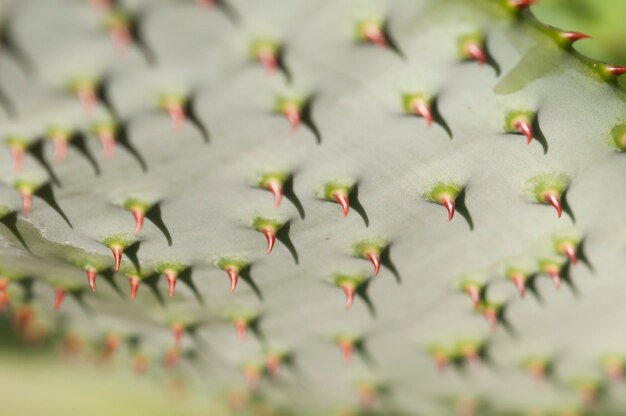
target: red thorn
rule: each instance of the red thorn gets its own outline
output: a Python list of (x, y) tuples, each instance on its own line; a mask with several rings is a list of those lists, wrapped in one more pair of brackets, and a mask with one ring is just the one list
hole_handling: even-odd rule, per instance
[(525, 278), (520, 275), (516, 275), (512, 277), (512, 281), (517, 289), (521, 298), (524, 298), (526, 293), (526, 285)]
[(238, 338), (242, 343), (244, 341), (246, 337), (248, 324), (245, 320), (236, 320), (235, 319), (234, 324)]
[(0, 313), (5, 311), (8, 306), (9, 306), (10, 302), (10, 295), (6, 292), (0, 292)]
[(97, 135), (100, 141), (102, 146), (105, 159), (109, 159), (112, 158), (115, 152), (116, 145), (116, 141), (113, 132), (107, 129), (107, 130), (102, 131)]
[(132, 208), (131, 211), (133, 215), (135, 222), (135, 228), (134, 232), (136, 236), (138, 234), (141, 232), (143, 225), (145, 217), (145, 214), (143, 209), (139, 208)]
[(371, 23), (366, 25), (363, 29), (365, 38), (370, 42), (380, 47), (386, 47), (388, 44), (385, 34), (382, 28), (379, 24), (375, 23)]
[(148, 360), (145, 356), (139, 355), (137, 355), (133, 360), (133, 368), (134, 372), (138, 375), (142, 375), (146, 373), (148, 369), (149, 364)]
[(562, 32), (560, 35), (571, 43), (573, 43), (579, 40), (584, 39), (588, 39), (592, 38), (591, 36), (583, 33), (577, 32)]
[(118, 337), (114, 335), (107, 335), (106, 338), (105, 343), (105, 347), (104, 356), (108, 358), (108, 357), (112, 356), (116, 352), (119, 347), (120, 343), (120, 341)]
[(274, 230), (272, 229), (266, 228), (261, 230), (267, 241), (267, 249), (266, 254), (270, 254), (274, 246), (276, 238), (276, 234)]
[(132, 277), (128, 280), (130, 280), (131, 296), (131, 300), (135, 300), (140, 283), (140, 279), (137, 277)]
[(251, 390), (257, 390), (259, 386), (260, 382), (260, 374), (258, 370), (259, 369), (254, 368), (244, 369), (244, 375), (246, 382), (246, 383)]
[(374, 267), (374, 276), (377, 276), (379, 273), (381, 265), (380, 255), (374, 252), (371, 252), (367, 254), (368, 259), (370, 260)]
[(273, 180), (269, 180), (267, 184), (267, 189), (271, 191), (274, 197), (275, 201), (275, 207), (279, 207), (280, 206), (283, 194), (283, 189), (282, 185), (279, 181)]
[(440, 201), (443, 206), (447, 209), (448, 215), (448, 222), (449, 222), (453, 219), (455, 212), (455, 202), (453, 198), (447, 195), (442, 197)]
[(515, 7), (519, 10), (530, 7), (530, 6), (534, 4), (538, 4), (540, 0), (510, 0), (510, 4), (514, 7)]
[(179, 363), (180, 359), (180, 351), (176, 348), (171, 348), (173, 349), (169, 349), (165, 352), (164, 359), (164, 364), (166, 368), (173, 368)]
[(561, 218), (562, 212), (562, 205), (560, 197), (555, 193), (545, 193), (544, 198), (545, 202), (549, 204), (555, 208), (557, 212), (558, 218)]
[(443, 373), (445, 370), (448, 364), (448, 357), (444, 354), (434, 354), (433, 359), (437, 368), (439, 372), (439, 373)]
[(166, 109), (169, 115), (174, 129), (178, 130), (182, 129), (186, 121), (186, 115), (182, 106), (179, 102), (172, 100), (166, 104)]
[(484, 311), (484, 315), (487, 321), (491, 331), (495, 331), (497, 328), (498, 324), (498, 320), (497, 313), (494, 309), (490, 308), (488, 308)]
[(275, 51), (271, 48), (261, 48), (258, 52), (257, 57), (259, 61), (265, 70), (266, 74), (272, 74), (277, 71), (278, 67), (278, 60)]
[(227, 266), (226, 271), (230, 280), (231, 285), (230, 286), (230, 291), (231, 293), (235, 291), (237, 286), (239, 277), (238, 270), (232, 267), (228, 267)]
[(76, 93), (81, 106), (85, 114), (89, 116), (92, 115), (96, 107), (98, 100), (95, 90), (91, 87), (85, 87), (79, 89)]
[(567, 243), (568, 244), (564, 244), (562, 248), (565, 254), (570, 261), (573, 265), (576, 265), (578, 260), (577, 252), (577, 248), (573, 244)]
[(479, 43), (475, 42), (471, 42), (467, 44), (466, 49), (469, 56), (476, 61), (481, 65), (484, 65), (487, 61), (486, 53), (483, 48)]
[(64, 289), (60, 288), (56, 290), (56, 294), (55, 298), (54, 309), (58, 311), (61, 307), (66, 293)]
[(113, 1), (111, 0), (90, 0), (90, 3), (93, 8), (105, 11), (105, 10), (109, 10), (114, 7), (113, 6)]
[(23, 213), (29, 215), (32, 211), (33, 199), (33, 195), (31, 191), (27, 189), (20, 189), (19, 191), (22, 201), (23, 209)]
[(527, 120), (520, 120), (516, 122), (515, 127), (518, 131), (526, 136), (527, 142), (527, 144), (530, 144), (532, 140), (533, 136), (533, 129), (531, 123)]
[(18, 171), (22, 169), (24, 165), (25, 154), (25, 150), (24, 147), (20, 146), (11, 146), (10, 149), (11, 156), (13, 161), (13, 167), (14, 171)]
[(180, 324), (176, 323), (172, 324), (171, 328), (174, 339), (175, 345), (176, 347), (180, 346), (185, 330), (184, 326)]
[(340, 340), (339, 342), (339, 346), (341, 350), (344, 361), (346, 364), (350, 364), (352, 357), (354, 349), (354, 346), (352, 341), (346, 340)]
[(345, 294), (346, 299), (345, 304), (345, 309), (347, 310), (351, 308), (353, 303), (356, 291), (356, 289), (353, 285), (349, 284), (343, 284), (342, 288)]
[(2, 294), (6, 292), (9, 282), (8, 278), (0, 278), (0, 294)]
[(481, 291), (479, 287), (473, 284), (471, 284), (466, 287), (466, 291), (468, 294), (472, 302), (474, 308), (477, 309), (480, 303), (481, 299)]
[(344, 217), (348, 217), (347, 216), (349, 212), (349, 198), (347, 192), (343, 191), (339, 190), (341, 191), (336, 191), (331, 195), (335, 200), (342, 208)]
[(558, 270), (554, 269), (555, 270), (549, 270), (548, 273), (553, 282), (554, 286), (557, 290), (560, 289), (561, 285), (561, 279), (560, 274)]
[(196, 4), (201, 7), (211, 7), (215, 5), (215, 0), (196, 0)]
[(68, 140), (64, 137), (53, 137), (54, 157), (54, 162), (60, 162), (64, 161), (67, 157), (68, 149)]
[(433, 123), (433, 114), (431, 109), (428, 103), (423, 100), (413, 100), (411, 104), (411, 108), (415, 114), (424, 118), (426, 122), (428, 127), (431, 127)]
[(132, 36), (129, 29), (126, 25), (119, 25), (109, 30), (109, 36), (114, 46), (118, 53), (125, 53), (129, 48), (132, 43)]
[(123, 251), (122, 247), (116, 246), (111, 247), (111, 248), (115, 264), (115, 272), (119, 271), (120, 266), (121, 262), (121, 259)]
[(175, 291), (175, 288), (177, 280), (177, 274), (175, 271), (171, 270), (166, 270), (164, 273), (166, 279), (168, 283), (169, 297), (173, 296)]
[(613, 65), (609, 65), (605, 67), (606, 69), (611, 75), (616, 77), (621, 75), (626, 74), (626, 66)]
[(90, 267), (86, 268), (88, 283), (92, 292), (96, 292), (96, 287), (95, 282), (97, 274), (96, 270)]
[(289, 122), (293, 131), (297, 131), (300, 125), (301, 120), (300, 111), (297, 105), (293, 104), (288, 104), (284, 107), (283, 111)]
[(280, 369), (281, 363), (281, 361), (279, 357), (275, 355), (269, 355), (266, 359), (266, 365), (268, 373), (271, 377), (275, 377), (278, 373)]

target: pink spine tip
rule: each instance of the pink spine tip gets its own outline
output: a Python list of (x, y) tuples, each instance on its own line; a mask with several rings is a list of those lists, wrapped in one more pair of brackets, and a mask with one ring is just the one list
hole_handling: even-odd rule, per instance
[(141, 231), (143, 227), (145, 216), (144, 210), (140, 208), (133, 208), (131, 211), (134, 219), (135, 221), (135, 228), (134, 232), (137, 236)]
[(496, 330), (498, 325), (498, 321), (497, 312), (495, 309), (491, 308), (487, 308), (484, 312), (485, 319), (486, 319), (490, 329), (492, 332)]
[(131, 277), (130, 279), (131, 299), (131, 300), (135, 300), (140, 283), (140, 279), (137, 277)]
[(446, 209), (448, 213), (448, 222), (449, 222), (453, 219), (455, 212), (455, 202), (453, 198), (449, 196), (443, 196), (440, 201), (441, 203)]
[(259, 61), (264, 69), (267, 75), (273, 74), (277, 71), (278, 67), (278, 62), (277, 57), (274, 50), (270, 48), (262, 48), (258, 53), (257, 57)]
[(30, 190), (24, 189), (19, 190), (22, 201), (22, 205), (23, 207), (22, 209), (23, 213), (27, 215), (31, 213), (32, 212), (33, 200), (33, 194)]
[(354, 347), (353, 342), (347, 340), (343, 340), (339, 342), (339, 346), (341, 350), (343, 359), (346, 364), (350, 364), (352, 357), (354, 349)]
[(274, 355), (271, 355), (266, 358), (266, 366), (268, 374), (272, 377), (274, 377), (278, 375), (280, 369), (281, 363), (281, 362), (280, 358)]
[(92, 292), (96, 292), (96, 287), (95, 283), (97, 274), (96, 270), (90, 267), (86, 269), (88, 283), (90, 288)]
[(265, 228), (261, 230), (262, 234), (265, 236), (267, 243), (267, 249), (266, 254), (270, 254), (274, 246), (276, 238), (276, 234), (274, 230), (269, 228)]
[(606, 70), (613, 76), (618, 76), (622, 75), (626, 73), (626, 66), (612, 65), (608, 65), (610, 66), (606, 66)]
[(55, 298), (54, 309), (58, 311), (61, 307), (66, 293), (64, 289), (60, 288), (56, 290), (56, 294)]
[(98, 100), (95, 90), (91, 86), (79, 89), (76, 94), (79, 102), (84, 112), (87, 116), (91, 116), (95, 110)]
[(560, 274), (558, 270), (554, 269), (555, 270), (550, 270), (548, 273), (553, 282), (555, 289), (560, 289), (562, 280)]
[(226, 270), (228, 276), (230, 281), (230, 292), (232, 293), (236, 290), (238, 282), (239, 276), (238, 270), (235, 268), (231, 267), (227, 267)]
[(541, 0), (510, 0), (510, 4), (514, 7), (515, 7), (519, 10), (530, 7), (530, 6), (534, 4), (538, 4)]
[(166, 270), (164, 273), (166, 279), (168, 284), (168, 292), (170, 297), (174, 295), (176, 283), (177, 281), (177, 274), (175, 271), (171, 270)]
[(300, 109), (295, 105), (286, 105), (283, 111), (293, 131), (297, 131), (299, 128), (301, 120)]
[(424, 118), (428, 127), (431, 127), (433, 123), (433, 114), (431, 109), (428, 103), (423, 100), (413, 100), (411, 106), (412, 110), (415, 114)]
[(588, 39), (592, 38), (591, 36), (580, 32), (563, 32), (561, 35), (567, 40), (571, 43), (573, 43), (579, 40), (584, 39)]
[(525, 136), (527, 140), (527, 144), (530, 144), (532, 140), (533, 136), (533, 129), (531, 123), (527, 120), (519, 120), (515, 125), (516, 129)]
[(103, 149), (104, 159), (111, 159), (114, 155), (116, 147), (116, 142), (115, 137), (112, 131), (106, 130), (98, 133), (98, 138), (100, 141)]
[(388, 44), (385, 34), (382, 28), (379, 24), (372, 23), (365, 26), (364, 29), (364, 35), (367, 40), (372, 43), (379, 47), (386, 47)]
[(274, 198), (274, 204), (275, 208), (280, 206), (283, 194), (283, 189), (282, 184), (278, 181), (274, 180), (270, 180), (267, 184), (267, 189), (273, 194)]
[(525, 279), (521, 276), (514, 276), (512, 279), (513, 282), (518, 291), (521, 298), (524, 298), (526, 293), (526, 284)]
[(171, 122), (174, 130), (180, 130), (183, 128), (186, 121), (186, 115), (182, 106), (180, 102), (170, 102), (166, 105), (166, 109), (170, 117)]
[(577, 251), (577, 249), (575, 245), (571, 244), (567, 244), (563, 246), (563, 251), (564, 253), (573, 265), (576, 265), (578, 260)]
[(474, 60), (478, 62), (481, 66), (482, 65), (486, 64), (487, 60), (486, 54), (483, 48), (479, 43), (475, 42), (470, 42), (466, 47), (468, 55)]
[(348, 216), (350, 206), (349, 203), (349, 196), (347, 192), (343, 191), (337, 191), (332, 194), (333, 199), (341, 206), (343, 212), (343, 216), (346, 217)]
[(13, 163), (13, 170), (16, 171), (23, 169), (25, 156), (25, 150), (23, 146), (11, 146), (10, 151)]
[(549, 204), (554, 207), (557, 212), (558, 219), (559, 218), (561, 218), (562, 212), (562, 203), (560, 197), (555, 193), (547, 193), (544, 197), (545, 202)]
[(114, 47), (118, 53), (122, 54), (127, 52), (130, 47), (132, 43), (132, 36), (129, 29), (126, 25), (119, 25), (109, 30), (109, 36)]
[(247, 333), (247, 329), (248, 325), (246, 321), (242, 320), (236, 320), (235, 319), (234, 324), (236, 331), (237, 336), (240, 342), (246, 341), (245, 340)]
[(63, 137), (53, 137), (54, 162), (62, 162), (66, 160), (68, 152), (68, 141)]
[(119, 271), (123, 251), (122, 247), (116, 246), (111, 247), (115, 265), (115, 272)]
[(183, 325), (174, 323), (176, 324), (172, 324), (171, 328), (174, 341), (176, 347), (180, 346), (182, 341), (182, 338), (184, 334), (185, 330)]
[(215, 4), (215, 0), (196, 0), (196, 5), (200, 7), (213, 7)]
[(472, 302), (473, 308), (477, 309), (480, 303), (481, 299), (481, 291), (479, 287), (473, 284), (471, 284), (466, 287), (466, 291), (468, 294)]
[(349, 284), (343, 284), (342, 288), (345, 294), (345, 309), (348, 310), (352, 307), (354, 300), (356, 289), (353, 285)]
[(378, 253), (374, 252), (369, 252), (368, 254), (367, 252), (367, 257), (373, 265), (374, 267), (374, 276), (377, 276), (379, 273), (381, 265), (380, 255)]

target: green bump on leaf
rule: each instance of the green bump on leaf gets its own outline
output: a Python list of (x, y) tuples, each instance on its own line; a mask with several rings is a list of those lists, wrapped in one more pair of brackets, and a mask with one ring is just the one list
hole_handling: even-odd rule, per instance
[(83, 286), (73, 281), (67, 279), (67, 278), (54, 277), (46, 279), (46, 280), (51, 287), (55, 289), (62, 289), (68, 293), (74, 293), (79, 291), (83, 289)]
[(339, 344), (345, 344), (353, 346), (357, 344), (362, 341), (363, 337), (359, 334), (348, 332), (344, 332), (340, 333), (334, 334), (330, 337), (332, 343)]
[(12, 148), (25, 150), (29, 147), (31, 140), (28, 138), (24, 136), (18, 135), (8, 135), (5, 139), (5, 143), (10, 147)]
[(276, 55), (280, 47), (280, 43), (274, 39), (266, 38), (256, 38), (250, 43), (249, 50), (249, 54), (250, 58), (255, 59), (261, 54), (267, 54)]
[(485, 35), (481, 32), (476, 32), (474, 33), (467, 34), (458, 38), (457, 45), (457, 52), (460, 59), (465, 60), (473, 59), (471, 55), (468, 50), (468, 46), (475, 44), (483, 46), (485, 41)]
[(114, 121), (110, 120), (100, 120), (95, 122), (90, 125), (90, 132), (93, 134), (98, 135), (106, 133), (114, 135), (117, 129), (117, 125)]
[(150, 203), (134, 198), (129, 198), (125, 200), (122, 206), (125, 209), (132, 212), (133, 211), (138, 210), (144, 214), (155, 204)]
[(337, 273), (332, 276), (332, 282), (337, 286), (342, 288), (345, 287), (350, 287), (355, 289), (359, 287), (367, 281), (367, 277), (364, 273), (350, 274)]
[(188, 265), (182, 262), (174, 261), (166, 261), (164, 262), (159, 262), (155, 264), (154, 268), (157, 272), (162, 273), (172, 271), (177, 274), (183, 271), (189, 267)]
[(354, 182), (350, 181), (335, 180), (324, 184), (321, 190), (318, 194), (319, 198), (330, 201), (335, 201), (334, 195), (338, 193), (340, 194), (349, 195), (352, 190), (354, 186)]
[(506, 278), (509, 280), (513, 281), (517, 279), (523, 279), (523, 282), (527, 282), (530, 277), (531, 273), (525, 269), (513, 266), (509, 267), (507, 267), (505, 274)]
[(274, 108), (274, 112), (282, 114), (289, 110), (294, 109), (299, 112), (304, 104), (306, 100), (305, 98), (297, 97), (293, 97), (277, 96), (275, 100)]
[(356, 242), (352, 247), (354, 256), (362, 258), (367, 258), (368, 254), (372, 253), (380, 255), (381, 253), (388, 244), (388, 242), (381, 238), (373, 238)]
[(422, 198), (428, 201), (441, 204), (442, 199), (450, 197), (454, 201), (458, 196), (464, 187), (461, 184), (453, 182), (438, 182), (430, 187), (429, 189), (422, 194)]
[(558, 272), (562, 269), (566, 262), (563, 258), (557, 257), (551, 258), (542, 258), (538, 259), (539, 270), (544, 273), (549, 274), (554, 272)]
[(16, 211), (4, 205), (0, 205), (0, 219), (1, 219), (14, 212)]
[(117, 234), (111, 236), (105, 237), (101, 240), (102, 244), (110, 248), (114, 248), (113, 247), (125, 249), (137, 241), (137, 238), (130, 234)]
[(98, 84), (98, 76), (90, 75), (79, 75), (69, 80), (67, 84), (67, 89), (74, 93), (82, 91), (95, 90)]
[(434, 97), (433, 94), (416, 92), (417, 93), (406, 93), (402, 94), (402, 102), (403, 110), (407, 113), (414, 114), (414, 103), (423, 103), (430, 107)]
[(285, 225), (285, 221), (280, 220), (276, 219), (261, 217), (255, 217), (252, 222), (251, 227), (252, 228), (259, 232), (267, 229), (276, 232)]
[(149, 268), (144, 268), (138, 269), (133, 265), (128, 265), (121, 268), (120, 270), (123, 275), (130, 279), (137, 278), (140, 280), (142, 280), (151, 275), (154, 271)]
[(547, 205), (545, 198), (546, 194), (553, 193), (560, 196), (564, 193), (569, 185), (570, 178), (566, 174), (558, 173), (551, 173), (547, 174), (543, 174), (532, 177), (526, 183), (524, 193), (529, 200)]
[(107, 256), (105, 261), (105, 257), (95, 255), (82, 252), (74, 254), (70, 255), (68, 259), (71, 263), (82, 269), (86, 269), (90, 268), (95, 270), (96, 272), (100, 272), (110, 267), (110, 263)]
[(45, 137), (51, 140), (55, 140), (61, 138), (67, 141), (71, 138), (72, 130), (66, 127), (58, 125), (52, 125), (46, 129)]
[(358, 41), (367, 41), (368, 39), (367, 33), (369, 28), (375, 27), (382, 28), (384, 22), (379, 18), (372, 17), (365, 19), (363, 19), (357, 22), (355, 26), (355, 36)]
[(14, 186), (18, 191), (30, 194), (33, 194), (46, 183), (42, 180), (38, 180), (23, 178), (19, 178), (14, 181)]
[(619, 152), (623, 152), (626, 151), (626, 124), (621, 124), (614, 127), (611, 132), (612, 139), (612, 143)]
[(505, 117), (504, 124), (503, 128), (505, 132), (512, 133), (520, 131), (517, 126), (519, 122), (524, 122), (528, 124), (531, 124), (535, 116), (535, 112), (531, 110), (515, 110), (507, 113)]
[(118, 29), (121, 28), (128, 27), (131, 21), (131, 16), (127, 13), (121, 10), (115, 10), (107, 14), (102, 23), (104, 27), (108, 30)]
[(222, 257), (213, 263), (220, 269), (225, 271), (230, 268), (234, 269), (237, 271), (239, 271), (246, 267), (249, 263), (249, 261), (240, 258), (230, 257)]
[(183, 106), (187, 99), (187, 94), (182, 92), (165, 92), (158, 95), (157, 106), (162, 110), (167, 110), (169, 106), (174, 104), (176, 105)]
[(278, 184), (283, 185), (290, 175), (290, 173), (286, 171), (270, 171), (264, 172), (259, 174), (255, 179), (256, 186), (260, 188), (267, 189), (269, 185), (273, 182), (280, 183)]

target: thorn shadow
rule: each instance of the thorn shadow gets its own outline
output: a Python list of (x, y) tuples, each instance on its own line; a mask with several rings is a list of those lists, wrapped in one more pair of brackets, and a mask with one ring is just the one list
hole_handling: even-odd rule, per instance
[(518, 338), (519, 334), (506, 315), (506, 313), (508, 306), (504, 305), (497, 315), (497, 320), (500, 326), (502, 326), (509, 335), (514, 338)]
[(0, 219), (0, 223), (2, 223), (28, 252), (32, 254), (31, 251), (17, 227), (18, 213), (16, 212), (11, 212)]
[(313, 134), (318, 145), (322, 143), (322, 137), (316, 122), (314, 120), (312, 114), (313, 103), (317, 100), (317, 94), (313, 94), (303, 103), (301, 111), (301, 116), (302, 124), (306, 126)]
[(530, 275), (527, 282), (527, 288), (528, 292), (530, 292), (540, 305), (545, 305), (545, 301), (543, 297), (539, 291), (537, 287), (538, 278), (539, 274), (535, 273), (531, 275)]
[(568, 201), (568, 194), (569, 190), (567, 188), (563, 193), (561, 197), (561, 201), (563, 210), (570, 218), (575, 225), (576, 222), (575, 216)]
[(292, 80), (292, 74), (285, 61), (286, 47), (284, 44), (281, 44), (278, 49), (276, 53), (276, 59), (278, 67), (284, 76), (287, 84), (291, 84)]
[(538, 113), (536, 113), (532, 120), (533, 138), (541, 144), (543, 151), (544, 155), (548, 153), (549, 147), (547, 140), (540, 126), (538, 117)]
[(160, 278), (160, 273), (153, 273), (143, 279), (142, 282), (146, 284), (155, 297), (159, 304), (164, 307), (165, 303), (164, 297), (159, 289), (158, 285)]
[(201, 305), (204, 305), (204, 299), (193, 281), (192, 277), (193, 271), (193, 267), (191, 266), (186, 268), (186, 269), (179, 273), (178, 279), (184, 283), (193, 293), (197, 300)]
[(1, 87), (0, 90), (0, 105), (4, 110), (9, 119), (15, 119), (17, 116), (17, 112), (15, 107), (12, 101), (6, 93)]
[(439, 97), (435, 96), (431, 103), (431, 109), (433, 116), (433, 121), (438, 125), (443, 128), (446, 133), (450, 139), (453, 139), (453, 134), (447, 122), (442, 115), (439, 108)]
[(151, 207), (145, 214), (145, 218), (151, 221), (162, 233), (167, 240), (168, 246), (172, 246), (172, 238), (170, 232), (165, 224), (162, 219), (161, 205), (160, 201)]
[(76, 290), (78, 291), (73, 291), (68, 294), (74, 299), (80, 308), (85, 314), (89, 316), (93, 316), (95, 312), (93, 308), (86, 303), (85, 298), (86, 290)]
[(146, 162), (138, 151), (132, 144), (129, 138), (128, 131), (128, 122), (121, 122), (119, 126), (119, 131), (117, 140), (120, 145), (135, 159), (144, 173), (148, 171), (148, 168)]
[(297, 210), (301, 219), (305, 219), (305, 212), (303, 206), (301, 202), (295, 193), (294, 188), (294, 180), (293, 176), (289, 176), (285, 182), (283, 186), (283, 191), (285, 198), (293, 204)]
[(84, 134), (80, 132), (75, 132), (70, 139), (69, 145), (73, 147), (86, 159), (93, 169), (96, 176), (100, 176), (101, 171), (99, 166), (95, 158), (88, 148)]
[(240, 24), (242, 20), (240, 13), (231, 5), (229, 1), (225, 0), (215, 0), (215, 4), (233, 24), (236, 25)]
[(401, 59), (405, 60), (406, 56), (400, 48), (394, 36), (392, 36), (390, 29), (390, 23), (389, 19), (385, 19), (382, 26), (382, 32), (384, 36), (387, 41), (389, 49), (399, 56)]
[(356, 295), (363, 300), (366, 306), (371, 317), (375, 318), (377, 315), (377, 311), (369, 296), (368, 291), (369, 286), (372, 280), (370, 278), (356, 289)]
[(141, 271), (141, 267), (138, 258), (138, 252), (140, 248), (141, 244), (141, 241), (136, 241), (130, 245), (124, 250), (124, 254), (126, 255), (133, 265), (137, 271)]
[(248, 327), (251, 333), (256, 337), (260, 344), (265, 345), (266, 343), (266, 338), (264, 333), (261, 328), (261, 318), (257, 318), (255, 319), (249, 323)]
[(184, 111), (190, 123), (194, 125), (200, 132), (203, 140), (206, 145), (210, 142), (210, 133), (206, 125), (200, 117), (196, 110), (198, 109), (196, 103), (197, 99), (197, 91), (192, 93), (186, 101), (184, 105)]
[(282, 243), (289, 251), (295, 263), (299, 265), (299, 256), (297, 250), (290, 237), (290, 228), (291, 224), (288, 220), (281, 229), (277, 231), (276, 235), (276, 239)]
[(114, 280), (115, 272), (110, 268), (104, 270), (99, 273), (114, 291), (122, 298), (123, 298), (123, 293), (116, 281)]
[(354, 346), (354, 350), (357, 354), (363, 361), (368, 367), (372, 368), (377, 366), (377, 362), (367, 347), (365, 339), (361, 339), (356, 342)]
[(360, 202), (358, 197), (359, 191), (359, 185), (360, 184), (356, 183), (353, 188), (349, 195), (349, 202), (351, 209), (359, 214), (363, 220), (366, 227), (370, 226), (369, 225), (369, 219), (367, 214), (364, 208)]
[(60, 215), (70, 228), (74, 228), (64, 212), (58, 204), (55, 198), (53, 190), (51, 184), (47, 183), (36, 191), (34, 194), (43, 200), (56, 212)]
[(62, 185), (56, 174), (54, 172), (49, 162), (45, 159), (44, 154), (44, 139), (38, 138), (35, 143), (28, 148), (28, 152), (33, 156), (44, 169), (54, 184), (58, 186), (58, 187), (62, 187)]
[(561, 279), (570, 289), (574, 295), (575, 297), (579, 298), (580, 296), (580, 292), (577, 286), (573, 280), (571, 276), (571, 263), (568, 262), (563, 268), (561, 274)]
[(499, 77), (501, 73), (501, 69), (500, 66), (495, 59), (489, 47), (486, 44), (485, 48), (486, 60), (486, 64), (492, 68), (495, 72), (496, 77)]
[(19, 286), (22, 288), (23, 294), (23, 300), (25, 303), (29, 303), (33, 301), (35, 297), (34, 292), (34, 284), (35, 280), (31, 277), (26, 277), (18, 281)]
[(466, 188), (464, 187), (461, 191), (457, 197), (455, 201), (455, 208), (458, 213), (464, 218), (472, 232), (474, 228), (473, 220), (469, 211), (466, 204)]
[(391, 244), (389, 244), (381, 251), (380, 260), (383, 267), (390, 271), (396, 280), (398, 284), (402, 283), (401, 277), (390, 257)]
[(578, 245), (577, 254), (579, 261), (585, 265), (592, 273), (595, 273), (595, 268), (591, 262), (590, 261), (586, 253), (586, 249), (585, 244), (586, 240), (587, 239), (583, 238)]
[(264, 299), (263, 295), (258, 286), (254, 281), (251, 275), (251, 271), (252, 265), (249, 264), (242, 268), (239, 273), (239, 277), (249, 285), (259, 300), (263, 301)]

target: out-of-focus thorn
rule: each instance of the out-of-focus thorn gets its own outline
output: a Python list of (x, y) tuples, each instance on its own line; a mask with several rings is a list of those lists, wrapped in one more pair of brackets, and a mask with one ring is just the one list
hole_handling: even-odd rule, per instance
[(342, 191), (337, 191), (332, 194), (332, 196), (335, 200), (341, 207), (343, 211), (343, 216), (346, 218), (349, 212), (349, 198), (347, 193)]
[(283, 194), (283, 189), (282, 185), (279, 181), (273, 180), (269, 180), (267, 183), (267, 189), (269, 189), (273, 195), (275, 200), (275, 207), (279, 207), (280, 206)]
[(121, 264), (121, 259), (123, 251), (122, 247), (118, 246), (112, 246), (111, 249), (113, 255), (115, 267), (114, 268), (116, 272), (120, 270), (119, 269)]
[(170, 297), (174, 295), (176, 283), (177, 281), (177, 275), (176, 271), (172, 270), (165, 270), (164, 275), (168, 283), (168, 292)]
[(61, 307), (66, 293), (64, 289), (60, 288), (59, 287), (56, 291), (54, 307), (54, 309), (58, 311)]
[(411, 104), (411, 108), (415, 114), (424, 118), (426, 122), (428, 127), (431, 127), (433, 123), (433, 115), (432, 110), (429, 104), (423, 100), (414, 100)]
[(370, 260), (374, 267), (374, 276), (377, 276), (379, 273), (381, 264), (380, 255), (374, 252), (371, 252), (367, 254), (368, 259)]
[(544, 196), (544, 201), (554, 207), (557, 212), (558, 218), (561, 218), (562, 212), (562, 203), (560, 197), (555, 193), (546, 193)]
[(230, 280), (230, 291), (231, 293), (235, 291), (237, 287), (239, 276), (239, 274), (236, 268), (232, 267), (228, 267), (227, 266), (226, 271)]
[(531, 123), (527, 120), (520, 120), (515, 123), (515, 125), (516, 129), (525, 136), (527, 140), (527, 144), (530, 144), (532, 140), (533, 136), (533, 129)]
[(345, 294), (346, 301), (345, 302), (345, 309), (349, 309), (351, 308), (353, 304), (356, 291), (356, 289), (353, 285), (347, 284), (343, 284), (342, 288)]
[(466, 48), (468, 53), (470, 57), (476, 61), (481, 65), (486, 64), (487, 60), (486, 54), (482, 46), (477, 42), (474, 41), (467, 44)]
[(130, 280), (131, 296), (131, 300), (135, 300), (140, 283), (140, 279), (137, 277), (130, 277), (129, 280)]
[(87, 267), (86, 270), (88, 282), (90, 288), (92, 292), (96, 291), (95, 279), (96, 280), (97, 272), (94, 268), (90, 267)]

